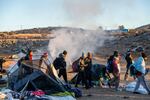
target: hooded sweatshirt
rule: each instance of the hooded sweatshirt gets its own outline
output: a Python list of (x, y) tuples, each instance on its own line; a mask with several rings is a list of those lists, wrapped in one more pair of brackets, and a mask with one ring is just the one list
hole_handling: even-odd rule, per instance
[(134, 63), (134, 65), (135, 69), (143, 74), (145, 74), (146, 70), (145, 72), (145, 65), (146, 65), (143, 57), (139, 57)]

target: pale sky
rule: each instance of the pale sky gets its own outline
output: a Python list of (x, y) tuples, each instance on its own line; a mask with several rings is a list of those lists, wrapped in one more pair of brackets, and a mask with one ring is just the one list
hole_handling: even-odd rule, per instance
[(104, 29), (109, 28), (117, 28), (118, 25), (123, 25), (127, 28), (135, 28), (146, 24), (150, 24), (150, 0), (0, 0), (0, 31), (9, 31), (21, 29), (36, 28), (41, 27), (56, 26), (60, 26), (77, 27), (89, 29), (95, 29), (100, 26), (104, 26)]

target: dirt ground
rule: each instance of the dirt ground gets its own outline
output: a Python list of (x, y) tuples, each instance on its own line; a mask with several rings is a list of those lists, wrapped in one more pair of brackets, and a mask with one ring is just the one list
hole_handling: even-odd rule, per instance
[[(131, 92), (121, 91), (117, 91), (117, 92), (112, 89), (106, 89), (98, 87), (94, 87), (96, 88), (91, 88), (91, 90), (87, 91), (89, 90), (82, 89), (83, 91), (83, 97), (77, 98), (77, 100), (148, 100), (150, 99), (150, 95), (135, 94), (134, 94)], [(92, 96), (86, 96), (90, 93)]]

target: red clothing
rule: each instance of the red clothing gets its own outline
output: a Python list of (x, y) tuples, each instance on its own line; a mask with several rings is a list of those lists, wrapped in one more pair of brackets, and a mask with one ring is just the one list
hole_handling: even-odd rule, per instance
[(33, 53), (31, 51), (29, 55), (29, 60), (32, 61)]
[(119, 69), (118, 62), (115, 58), (113, 61), (113, 73), (117, 73), (116, 74), (120, 73)]
[(34, 91), (33, 90), (32, 95), (38, 96), (42, 96), (45, 95), (45, 92), (41, 90), (36, 90), (38, 91)]
[(119, 80), (120, 80), (120, 69), (119, 62), (119, 58), (114, 58), (113, 63), (113, 74), (115, 77), (116, 78)]
[(138, 71), (137, 70), (136, 75), (137, 77), (142, 75), (142, 73)]

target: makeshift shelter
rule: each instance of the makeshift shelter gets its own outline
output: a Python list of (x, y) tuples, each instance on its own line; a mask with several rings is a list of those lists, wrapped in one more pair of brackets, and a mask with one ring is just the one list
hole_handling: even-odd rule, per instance
[[(106, 73), (106, 66), (101, 64), (93, 64), (91, 70), (92, 77), (92, 81), (99, 81), (101, 77), (102, 78), (104, 79), (104, 80), (109, 77), (108, 76)], [(71, 80), (71, 83), (75, 83), (78, 75), (77, 73)]]
[(107, 78), (106, 70), (106, 66), (101, 64), (93, 64), (92, 69), (91, 67), (92, 75), (92, 80), (99, 80), (101, 78), (105, 78), (103, 79)]
[[(71, 93), (66, 89), (62, 83), (57, 77), (56, 71), (53, 66), (49, 66), (51, 67), (51, 71), (47, 73), (47, 65), (43, 63), (41, 67), (39, 67), (39, 60), (34, 60), (32, 61), (23, 61), (19, 67), (17, 64), (16, 64), (13, 69), (13, 71), (9, 71), (8, 76), (8, 86), (11, 90), (19, 92), (28, 91), (43, 90), (46, 95), (57, 96), (73, 96), (72, 93)], [(72, 99), (74, 100), (74, 98), (70, 99), (72, 100)]]

